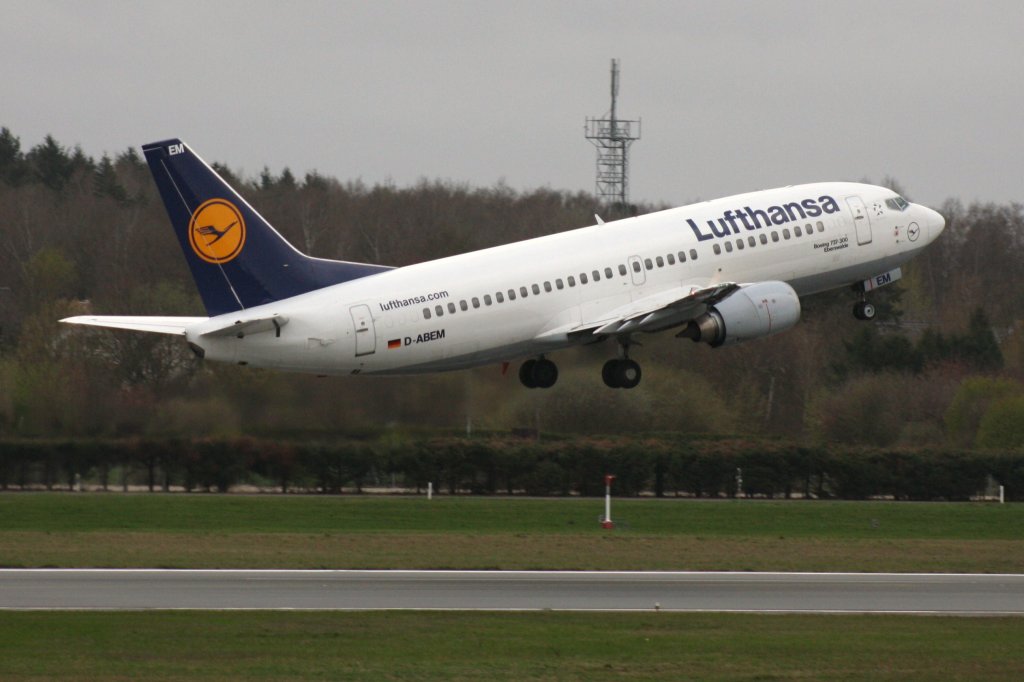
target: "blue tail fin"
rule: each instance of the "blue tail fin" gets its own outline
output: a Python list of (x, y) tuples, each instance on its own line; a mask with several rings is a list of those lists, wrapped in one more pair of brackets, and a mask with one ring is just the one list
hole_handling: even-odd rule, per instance
[(384, 266), (317, 259), (306, 256), (294, 248), (211, 168), (180, 140), (174, 139), (143, 145), (144, 153), (209, 316), (232, 312), (279, 300), (335, 284), (390, 270)]

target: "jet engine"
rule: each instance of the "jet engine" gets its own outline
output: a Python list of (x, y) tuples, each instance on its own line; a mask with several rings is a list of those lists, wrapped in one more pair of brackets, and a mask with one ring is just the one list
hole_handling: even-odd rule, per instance
[(689, 338), (696, 342), (704, 342), (716, 347), (771, 335), (787, 330), (799, 321), (801, 310), (800, 301), (795, 291), (783, 281), (768, 281), (743, 286), (728, 297), (708, 308), (706, 312), (690, 321), (676, 337)]

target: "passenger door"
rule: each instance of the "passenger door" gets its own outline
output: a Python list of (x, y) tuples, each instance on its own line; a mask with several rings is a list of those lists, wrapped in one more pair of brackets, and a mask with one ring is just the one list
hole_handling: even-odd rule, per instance
[(860, 246), (872, 242), (872, 230), (869, 216), (864, 203), (859, 196), (850, 196), (845, 199), (852, 213), (857, 237), (857, 242)]
[(352, 318), (355, 331), (355, 357), (372, 354), (375, 352), (376, 342), (376, 335), (373, 321), (369, 306), (365, 305), (358, 305), (350, 307), (350, 313)]

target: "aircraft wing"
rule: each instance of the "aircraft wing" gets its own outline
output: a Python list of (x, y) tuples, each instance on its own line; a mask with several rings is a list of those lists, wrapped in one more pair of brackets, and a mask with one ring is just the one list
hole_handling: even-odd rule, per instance
[(88, 315), (71, 317), (59, 320), (63, 323), (147, 332), (177, 335), (183, 335), (186, 329), (194, 325), (207, 321), (209, 318), (201, 317), (132, 316), (96, 316)]
[(703, 312), (707, 307), (727, 297), (740, 288), (737, 283), (721, 283), (705, 287), (683, 287), (675, 288), (633, 301), (626, 305), (611, 311), (600, 319), (585, 321), (570, 333), (578, 334), (588, 332), (595, 336), (622, 334), (637, 331), (656, 331), (678, 325)]
[(674, 288), (636, 300), (593, 318), (576, 323), (567, 324), (541, 334), (537, 339), (555, 341), (569, 337), (581, 338), (623, 334), (637, 331), (652, 332), (680, 325), (702, 313), (710, 306), (726, 298), (740, 288), (738, 284), (730, 282), (704, 286), (684, 286)]

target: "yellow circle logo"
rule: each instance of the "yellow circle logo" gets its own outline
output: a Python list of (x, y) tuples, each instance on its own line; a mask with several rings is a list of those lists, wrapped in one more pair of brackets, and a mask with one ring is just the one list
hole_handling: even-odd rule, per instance
[(189, 241), (195, 253), (206, 262), (217, 264), (229, 262), (240, 253), (245, 242), (246, 232), (243, 216), (236, 206), (227, 200), (217, 198), (209, 200), (200, 205), (192, 215), (189, 226)]

